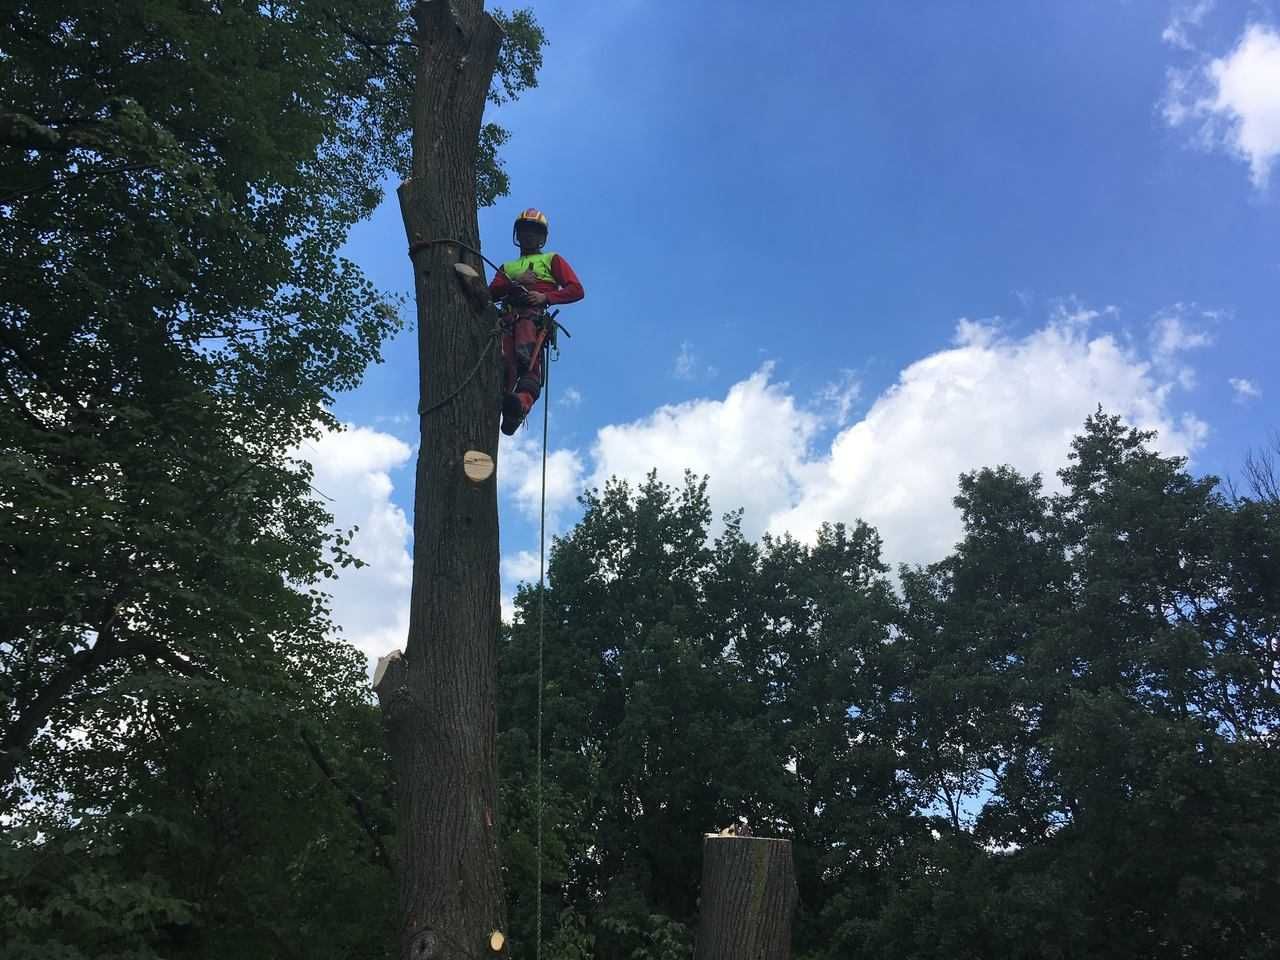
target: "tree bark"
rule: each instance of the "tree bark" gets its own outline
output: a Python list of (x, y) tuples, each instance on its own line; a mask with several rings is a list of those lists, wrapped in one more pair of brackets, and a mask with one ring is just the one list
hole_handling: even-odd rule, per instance
[[(402, 960), (507, 956), (492, 933), (505, 930), (506, 911), (497, 848), (496, 641), (500, 621), (496, 482), (468, 482), (462, 464), (468, 449), (497, 456), (498, 365), (491, 325), (476, 315), (455, 276), (454, 262), (480, 263), (454, 245), (422, 243), (448, 237), (478, 248), (475, 159), (484, 104), (496, 63), (502, 32), (478, 0), (433, 0), (415, 5), (420, 53), (414, 105), (412, 177), (398, 191), (414, 265), (420, 378), (420, 447), (416, 475), (413, 574), (409, 634), (403, 658), (391, 661), (377, 689), (397, 783), (400, 934)], [(486, 351), (495, 359), (475, 366)]]
[(790, 960), (791, 920), (798, 899), (790, 840), (709, 835), (705, 838), (700, 911), (695, 960)]

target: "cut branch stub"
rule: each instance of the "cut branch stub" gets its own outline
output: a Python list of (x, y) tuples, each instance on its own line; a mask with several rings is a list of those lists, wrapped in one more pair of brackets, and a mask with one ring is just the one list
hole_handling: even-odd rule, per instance
[(403, 655), (401, 650), (394, 650), (378, 659), (372, 680), (372, 688), (382, 697), (381, 687), (386, 683), (387, 693), (400, 683), (402, 678), (397, 674), (403, 671), (403, 666), (400, 662)]
[(469, 450), (463, 456), (463, 468), (467, 479), (474, 483), (479, 483), (488, 479), (494, 472), (494, 461), (488, 454), (474, 450)]
[(482, 313), (492, 307), (492, 298), (488, 288), (484, 282), (481, 273), (468, 264), (459, 262), (454, 264), (454, 271), (463, 290), (477, 313)]

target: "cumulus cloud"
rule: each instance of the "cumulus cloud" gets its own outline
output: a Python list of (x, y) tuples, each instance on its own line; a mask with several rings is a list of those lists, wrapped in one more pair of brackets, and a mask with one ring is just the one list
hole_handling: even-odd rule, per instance
[(502, 586), (500, 601), (502, 618), (509, 623), (515, 619), (514, 597), (517, 586), (521, 583), (537, 584), (539, 577), (539, 555), (537, 550), (521, 550), (503, 556), (500, 563), (500, 571)]
[[(498, 489), (510, 496), (517, 507), (527, 519), (535, 521), (539, 518), (542, 494), (542, 469), (541, 430), (534, 431), (534, 423), (529, 428), (520, 430), (514, 436), (502, 438), (497, 468)], [(556, 529), (560, 512), (575, 501), (582, 488), (585, 469), (580, 455), (574, 450), (561, 448), (548, 451), (546, 471), (546, 504), (549, 528)]]
[(560, 392), (558, 399), (560, 405), (570, 408), (574, 408), (580, 405), (583, 399), (581, 391), (571, 386)]
[(1060, 315), (1043, 328), (1019, 339), (1008, 338), (992, 325), (960, 323), (955, 346), (914, 363), (900, 374), (898, 382), (876, 400), (864, 418), (837, 436), (827, 454), (810, 465), (800, 500), (772, 515), (767, 527), (807, 538), (822, 521), (866, 519), (884, 535), (887, 555), (894, 561), (927, 562), (945, 554), (961, 534), (959, 516), (951, 504), (958, 474), (983, 466), (1007, 463), (1026, 473), (1041, 472), (1050, 488), (1083, 419), (1099, 405), (1139, 426), (1158, 429), (1163, 450), (1189, 454), (1204, 438), (1205, 425), (1192, 417), (1179, 419), (1168, 409), (1173, 384), (1159, 378), (1154, 365), (1106, 334), (1092, 335), (1081, 314)]
[(1229, 378), (1229, 383), (1233, 390), (1235, 403), (1243, 403), (1262, 397), (1262, 391), (1255, 383), (1248, 379), (1242, 378)]
[(1248, 162), (1252, 181), (1259, 189), (1266, 188), (1274, 161), (1280, 154), (1280, 34), (1267, 25), (1253, 24), (1248, 26), (1232, 51), (1225, 56), (1212, 58), (1189, 70), (1170, 70), (1163, 110), (1166, 121), (1174, 126), (1195, 123), (1198, 141), (1205, 147), (1226, 149)]
[[(499, 489), (534, 528), (534, 546), (540, 517), (542, 490), (542, 464), (541, 431), (534, 433), (532, 428), (501, 439), (497, 473)], [(585, 469), (581, 455), (576, 450), (561, 448), (549, 450), (547, 460), (546, 485), (546, 535), (549, 541), (561, 530), (566, 509), (575, 503), (584, 486)], [(538, 553), (535, 549), (504, 553), (500, 564), (502, 617), (510, 622), (514, 615), (513, 596), (519, 581), (534, 582), (538, 576)]]
[[(953, 346), (909, 365), (858, 421), (838, 432), (828, 447), (813, 449), (820, 423), (766, 367), (731, 388), (725, 398), (663, 407), (642, 421), (602, 428), (594, 445), (594, 484), (613, 474), (638, 481), (653, 467), (667, 482), (679, 482), (685, 467), (711, 476), (709, 492), (716, 511), (745, 507), (744, 528), (749, 537), (765, 530), (810, 539), (821, 522), (864, 519), (880, 529), (891, 562), (926, 562), (944, 556), (961, 534), (959, 515), (951, 503), (959, 473), (1005, 462), (1027, 473), (1040, 472), (1051, 487), (1083, 420), (1100, 405), (1137, 426), (1158, 429), (1163, 451), (1188, 455), (1203, 441), (1207, 427), (1193, 416), (1176, 416), (1170, 401), (1180, 378), (1166, 378), (1158, 361), (1106, 333), (1093, 333), (1097, 312), (1060, 312), (1044, 327), (1018, 339), (1007, 335), (993, 322), (960, 321)], [(1174, 352), (1192, 336), (1184, 328), (1181, 341), (1174, 333), (1155, 343)]]
[(316, 442), (308, 442), (293, 455), (311, 462), (314, 472), (313, 485), (330, 500), (326, 504), (341, 529), (360, 527), (349, 549), (368, 565), (358, 569), (348, 568), (325, 587), (333, 596), (333, 620), (343, 628), (343, 637), (372, 658), (404, 645), (407, 629), (412, 562), (408, 549), (410, 526), (404, 512), (389, 499), (394, 488), (390, 472), (408, 462), (413, 449), (392, 435), (364, 427), (350, 426), (341, 431), (328, 433)]
[(798, 492), (810, 442), (822, 422), (818, 416), (806, 410), (788, 392), (787, 384), (772, 381), (772, 365), (766, 365), (746, 380), (732, 386), (723, 400), (705, 399), (661, 407), (650, 416), (628, 424), (606, 426), (599, 431), (591, 454), (595, 467), (590, 483), (600, 487), (612, 475), (638, 482), (653, 468), (664, 481), (680, 485), (686, 468), (699, 475), (709, 474), (712, 503), (719, 509), (745, 508), (744, 529), (749, 535), (758, 534), (771, 511), (779, 504), (793, 501)]
[(537, 582), (539, 575), (539, 557), (537, 551), (523, 550), (504, 557), (501, 562), (501, 571), (503, 579), (512, 583), (527, 582)]
[[(1052, 490), (1074, 435), (1099, 404), (1138, 427), (1157, 429), (1159, 448), (1170, 454), (1191, 455), (1207, 436), (1205, 423), (1176, 409), (1179, 392), (1189, 380), (1187, 356), (1211, 342), (1200, 324), (1204, 315), (1179, 306), (1154, 317), (1146, 337), (1128, 340), (1100, 329), (1116, 327), (1114, 310), (1061, 309), (1039, 329), (1015, 336), (995, 321), (960, 320), (952, 345), (908, 365), (859, 417), (831, 416), (842, 397), (858, 395), (856, 381), (846, 372), (809, 395), (776, 378), (768, 363), (719, 396), (663, 406), (639, 420), (600, 428), (589, 451), (554, 449), (548, 460), (549, 536), (557, 530), (582, 486), (600, 486), (613, 475), (638, 483), (655, 468), (661, 480), (679, 485), (686, 470), (710, 477), (709, 492), (716, 513), (743, 507), (745, 535), (787, 531), (809, 540), (822, 522), (865, 520), (880, 529), (889, 562), (930, 562), (946, 554), (961, 534), (960, 518), (952, 503), (959, 473), (1005, 462), (1026, 473), (1039, 472)], [(345, 573), (335, 592), (335, 613), (352, 640), (373, 656), (404, 643), (411, 571), (408, 522), (390, 500), (390, 470), (406, 462), (411, 450), (393, 437), (358, 427), (327, 438), (307, 455), (317, 468), (316, 485), (338, 498), (332, 506), (341, 524), (362, 526), (353, 549), (373, 566)], [(540, 436), (530, 430), (502, 440), (497, 474), (500, 490), (530, 523), (537, 521), (541, 478)], [(537, 579), (536, 538), (528, 549), (509, 552), (502, 557), (503, 615), (511, 619), (514, 586)], [(1251, 381), (1234, 379), (1231, 385), (1240, 398), (1261, 393)]]

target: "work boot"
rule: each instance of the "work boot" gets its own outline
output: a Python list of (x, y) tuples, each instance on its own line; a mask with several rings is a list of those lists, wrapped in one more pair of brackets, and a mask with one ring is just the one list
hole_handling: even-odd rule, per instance
[(514, 434), (524, 420), (527, 412), (525, 405), (518, 394), (512, 392), (504, 395), (502, 406), (502, 413), (500, 429), (503, 434), (509, 436)]

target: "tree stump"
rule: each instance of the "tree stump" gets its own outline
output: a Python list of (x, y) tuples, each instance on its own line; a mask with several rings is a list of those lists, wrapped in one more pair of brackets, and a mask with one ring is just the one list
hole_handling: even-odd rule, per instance
[(705, 838), (700, 911), (695, 960), (790, 960), (791, 920), (798, 899), (790, 840), (708, 834)]

